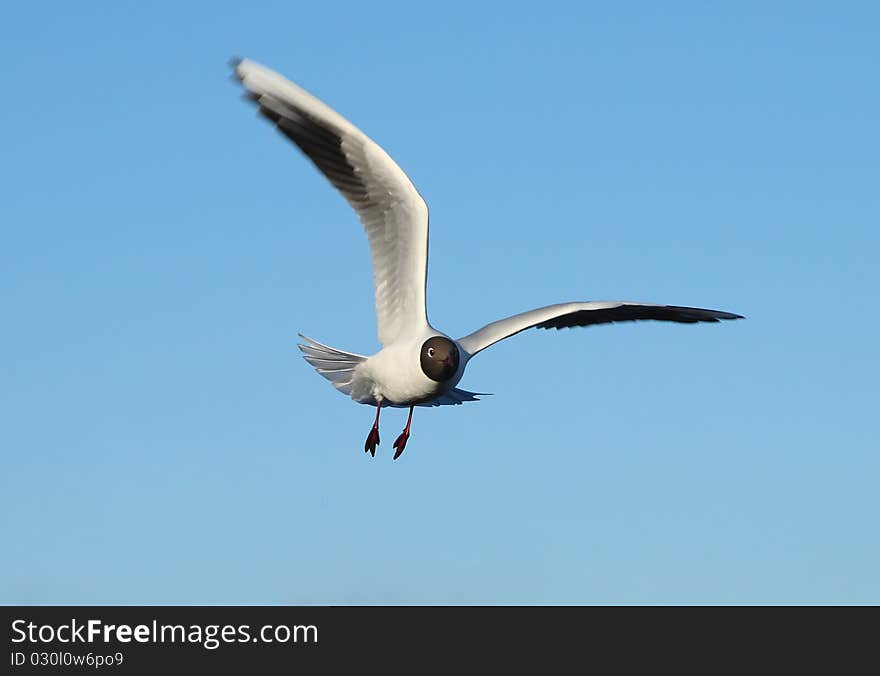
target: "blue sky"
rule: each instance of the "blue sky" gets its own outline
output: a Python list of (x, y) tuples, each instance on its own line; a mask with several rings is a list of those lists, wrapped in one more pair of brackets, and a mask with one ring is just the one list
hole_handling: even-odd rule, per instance
[[(0, 27), (4, 80), (0, 174), (0, 526), (0, 601), (22, 603), (661, 603), (880, 602), (880, 446), (877, 430), (880, 323), (876, 315), (880, 158), (876, 3), (735, 2), (720, 10), (698, 2), (545, 4), (279, 3), (34, 3), (7, 7)], [(361, 451), (374, 411), (341, 397), (300, 358), (297, 331), (348, 351), (377, 350), (366, 239), (349, 208), (312, 166), (241, 101), (225, 62), (235, 54), (264, 62), (321, 96), (383, 145), (411, 177), (432, 208), (429, 316), (438, 329), (458, 337), (507, 314), (566, 300), (625, 299), (716, 308), (748, 315), (747, 321), (707, 326), (628, 324), (549, 333), (530, 331), (495, 346), (471, 362), (461, 387), (496, 393), (480, 403), (416, 412), (407, 452), (393, 464), (390, 445), (405, 421), (405, 411), (386, 412), (376, 460)]]

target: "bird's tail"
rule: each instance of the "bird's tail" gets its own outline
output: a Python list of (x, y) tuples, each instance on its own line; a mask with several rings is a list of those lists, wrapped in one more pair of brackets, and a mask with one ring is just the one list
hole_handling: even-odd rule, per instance
[(367, 357), (339, 350), (322, 344), (302, 334), (298, 334), (306, 344), (298, 344), (299, 349), (304, 353), (304, 359), (315, 368), (317, 372), (332, 383), (335, 388), (347, 395), (351, 395), (351, 383), (356, 367), (367, 359)]

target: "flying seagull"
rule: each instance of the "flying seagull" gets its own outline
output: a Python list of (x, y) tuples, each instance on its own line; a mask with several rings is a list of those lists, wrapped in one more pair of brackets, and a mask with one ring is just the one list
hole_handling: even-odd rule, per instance
[(414, 406), (452, 405), (478, 400), (477, 394), (456, 387), (470, 359), (490, 345), (530, 328), (553, 329), (635, 320), (656, 320), (687, 323), (740, 319), (740, 315), (715, 310), (620, 301), (567, 302), (539, 308), (496, 321), (456, 340), (434, 328), (427, 319), (426, 302), (429, 214), (426, 203), (404, 172), (378, 144), (324, 103), (274, 71), (250, 60), (233, 61), (235, 75), (261, 114), (304, 153), (345, 198), (358, 215), (368, 236), (373, 268), (378, 339), (383, 348), (369, 357), (332, 348), (300, 334), (304, 359), (339, 390), (357, 402), (377, 407), (375, 418), (363, 448), (373, 456), (380, 441), (378, 426), (382, 407), (410, 408), (406, 426), (394, 443), (394, 460), (401, 455), (409, 438)]

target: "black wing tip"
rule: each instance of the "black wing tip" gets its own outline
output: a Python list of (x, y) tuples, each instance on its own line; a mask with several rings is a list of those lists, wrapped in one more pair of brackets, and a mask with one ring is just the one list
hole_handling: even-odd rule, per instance
[(675, 306), (667, 305), (662, 307), (667, 310), (681, 313), (682, 316), (690, 316), (696, 321), (707, 321), (712, 322), (714, 321), (744, 319), (745, 317), (741, 315), (725, 311), (711, 309), (682, 306)]
[(745, 319), (742, 315), (723, 311), (681, 306), (652, 306), (622, 305), (614, 308), (599, 310), (578, 310), (569, 314), (553, 318), (535, 325), (535, 328), (548, 330), (552, 328), (558, 330), (600, 324), (647, 320), (664, 321), (683, 324), (714, 323), (730, 320)]

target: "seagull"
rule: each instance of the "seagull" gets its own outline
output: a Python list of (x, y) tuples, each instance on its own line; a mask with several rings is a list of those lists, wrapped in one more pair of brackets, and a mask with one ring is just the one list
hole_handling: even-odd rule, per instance
[(410, 435), (414, 406), (456, 405), (477, 400), (480, 394), (456, 388), (470, 359), (491, 345), (530, 328), (557, 329), (636, 320), (656, 320), (690, 324), (739, 319), (743, 316), (716, 310), (623, 301), (591, 301), (554, 304), (495, 321), (457, 340), (431, 326), (426, 314), (426, 278), (428, 254), (429, 211), (426, 203), (406, 174), (379, 145), (326, 104), (276, 72), (252, 61), (236, 59), (231, 64), (248, 100), (257, 105), (259, 114), (274, 124), (278, 131), (295, 144), (351, 205), (358, 216), (368, 237), (373, 269), (377, 331), (382, 349), (370, 356), (339, 350), (300, 334), (303, 358), (337, 389), (357, 402), (377, 408), (364, 448), (373, 457), (380, 442), (379, 419), (382, 407), (410, 408), (405, 428), (393, 444), (395, 460), (403, 453)]

